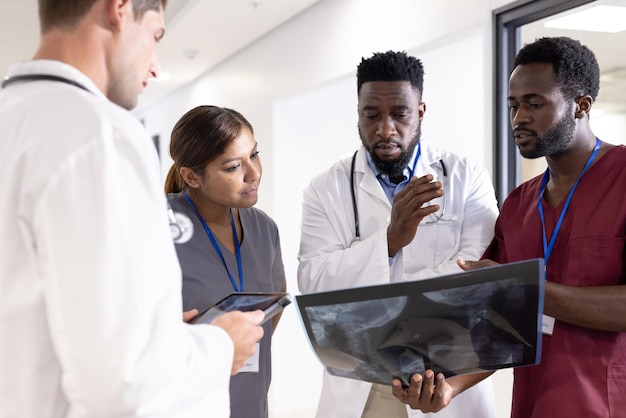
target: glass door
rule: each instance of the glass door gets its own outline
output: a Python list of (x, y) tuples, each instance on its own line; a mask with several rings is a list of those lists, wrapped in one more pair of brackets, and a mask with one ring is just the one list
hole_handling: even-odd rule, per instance
[(533, 1), (521, 0), (494, 11), (495, 44), (494, 48), (495, 70), (495, 112), (494, 143), (495, 157), (494, 182), (498, 199), (501, 204), (512, 188), (545, 170), (545, 159), (528, 160), (521, 158), (513, 142), (507, 107), (508, 79), (516, 52), (525, 44), (545, 36), (567, 36), (578, 40), (594, 52), (598, 60), (601, 72), (600, 91), (590, 113), (590, 123), (594, 132), (600, 139), (613, 144), (626, 143), (626, 0), (541, 0)]

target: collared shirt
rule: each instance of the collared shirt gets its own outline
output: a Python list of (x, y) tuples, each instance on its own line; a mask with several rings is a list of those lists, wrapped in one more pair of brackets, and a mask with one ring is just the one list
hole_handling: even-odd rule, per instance
[(373, 161), (369, 152), (366, 153), (367, 162), (369, 166), (375, 174), (377, 179), (381, 185), (390, 203), (393, 201), (394, 196), (402, 190), (408, 183), (414, 174), (413, 169), (415, 166), (415, 160), (418, 156), (419, 145), (418, 147), (417, 143), (414, 149), (412, 157), (407, 164), (403, 171), (405, 178), (404, 180), (397, 184), (390, 181), (389, 177), (386, 173), (382, 173), (376, 166)]

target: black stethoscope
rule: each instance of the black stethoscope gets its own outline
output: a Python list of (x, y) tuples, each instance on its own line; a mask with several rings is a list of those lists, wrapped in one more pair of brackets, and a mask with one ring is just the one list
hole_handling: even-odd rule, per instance
[(60, 82), (74, 86), (86, 91), (90, 92), (86, 87), (79, 83), (73, 80), (64, 77), (48, 74), (27, 74), (25, 75), (18, 75), (9, 77), (4, 79), (1, 83), (1, 88), (4, 88), (11, 84), (23, 81), (37, 81), (44, 80), (51, 81)]
[[(354, 224), (355, 228), (355, 241), (360, 241), (360, 236), (359, 217), (356, 199), (355, 185), (355, 166), (358, 149), (352, 157), (351, 166), (351, 174), (350, 176), (352, 204), (355, 218)], [(440, 222), (449, 222), (454, 221), (458, 218), (455, 215), (447, 219), (445, 218), (446, 210), (446, 203), (447, 199), (446, 197), (447, 193), (444, 193), (443, 199), (441, 207), (441, 212), (439, 212), (428, 215), (434, 219), (430, 220), (423, 220), (423, 224), (436, 224)], [(446, 167), (442, 159), (440, 159), (439, 162), (443, 176), (443, 187), (444, 191), (449, 190), (448, 185), (449, 187), (448, 175)]]

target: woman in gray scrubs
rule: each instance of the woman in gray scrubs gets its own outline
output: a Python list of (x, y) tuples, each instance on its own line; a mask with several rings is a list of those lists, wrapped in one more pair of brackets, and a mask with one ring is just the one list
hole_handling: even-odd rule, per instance
[[(262, 211), (253, 207), (257, 201), (262, 168), (252, 126), (240, 113), (230, 109), (211, 106), (199, 106), (186, 113), (176, 124), (171, 134), (170, 153), (174, 161), (166, 179), (165, 190), (176, 220), (171, 229), (183, 274), (183, 305), (185, 312), (195, 308), (201, 311), (233, 292), (285, 292), (286, 284), (278, 230), (274, 221)], [(264, 325), (265, 334), (258, 346), (255, 354), (238, 374), (231, 378), (230, 392), (231, 416), (235, 418), (268, 418), (267, 395), (271, 378), (271, 337), (279, 319), (277, 315)]]

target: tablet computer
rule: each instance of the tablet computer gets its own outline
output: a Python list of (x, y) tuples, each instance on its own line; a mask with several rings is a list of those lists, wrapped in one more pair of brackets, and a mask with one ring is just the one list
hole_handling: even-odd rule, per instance
[(261, 323), (261, 325), (283, 310), (283, 308), (291, 303), (291, 296), (287, 293), (268, 293), (260, 292), (256, 293), (250, 292), (239, 292), (230, 294), (215, 304), (200, 313), (192, 323), (196, 324), (203, 323), (210, 323), (218, 317), (228, 312), (237, 310), (246, 312), (247, 311), (262, 310), (265, 315), (264, 319)]

